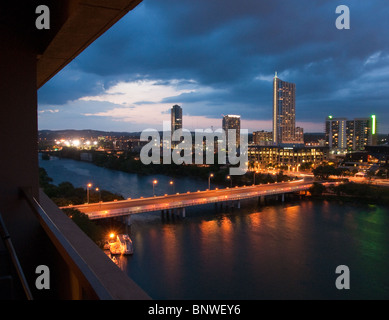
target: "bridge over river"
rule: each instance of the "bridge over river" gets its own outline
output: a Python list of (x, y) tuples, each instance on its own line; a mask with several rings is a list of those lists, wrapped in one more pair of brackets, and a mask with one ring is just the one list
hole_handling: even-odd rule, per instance
[(174, 211), (185, 218), (185, 207), (216, 203), (231, 202), (235, 203), (238, 208), (240, 207), (240, 200), (258, 197), (263, 202), (267, 196), (279, 196), (283, 202), (285, 194), (306, 191), (313, 185), (313, 178), (306, 178), (287, 182), (230, 188), (209, 190), (168, 195), (145, 198), (131, 199), (108, 202), (103, 202), (79, 205), (72, 205), (62, 208), (74, 208), (88, 215), (91, 220), (118, 217), (124, 217), (139, 213), (160, 211), (163, 213)]

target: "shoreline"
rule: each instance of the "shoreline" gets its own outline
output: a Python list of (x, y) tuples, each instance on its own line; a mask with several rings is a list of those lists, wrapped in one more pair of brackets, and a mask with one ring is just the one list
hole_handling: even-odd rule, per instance
[(318, 196), (310, 196), (310, 199), (317, 201), (317, 200), (324, 201), (332, 201), (348, 203), (354, 203), (372, 205), (379, 205), (384, 206), (388, 204), (389, 204), (389, 201), (382, 201), (382, 199), (378, 199), (371, 197), (361, 197), (358, 195), (348, 195), (324, 194), (326, 195)]
[[(90, 160), (81, 159), (80, 154), (81, 154), (80, 150), (71, 154), (53, 154), (53, 152), (46, 153), (39, 150), (39, 154), (47, 154), (51, 157), (55, 157), (59, 159), (68, 159), (92, 164), (98, 167), (125, 173), (134, 174), (141, 176), (150, 176), (154, 174), (158, 174), (166, 176), (173, 179), (186, 177), (200, 181), (208, 181), (210, 174), (213, 174), (213, 182), (220, 186), (229, 187), (231, 182), (225, 178), (230, 175), (229, 172), (229, 167), (222, 166), (217, 164), (212, 164), (205, 167), (200, 167), (194, 164), (182, 165), (178, 165), (171, 164), (167, 165), (157, 164), (144, 165), (140, 166), (132, 160), (127, 160), (128, 162), (133, 164), (135, 168), (131, 168), (125, 164), (112, 164), (119, 159), (116, 159), (111, 163), (107, 158), (105, 162), (101, 162), (91, 157)], [(257, 184), (287, 181), (287, 179), (297, 179), (299, 178), (293, 175), (288, 175), (289, 172), (279, 170), (283, 173), (279, 181), (278, 178), (278, 174), (274, 176), (269, 173), (260, 173), (256, 174)], [(241, 175), (231, 176), (234, 180), (234, 185), (237, 186), (251, 185), (253, 181), (253, 171), (248, 169), (245, 174)], [(186, 168), (185, 172), (181, 169), (185, 167)], [(109, 155), (103, 155), (109, 157)], [(163, 168), (163, 170), (158, 169)]]

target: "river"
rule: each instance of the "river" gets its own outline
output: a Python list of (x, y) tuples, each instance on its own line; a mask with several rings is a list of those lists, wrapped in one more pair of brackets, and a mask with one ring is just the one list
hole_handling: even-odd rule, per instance
[[(265, 206), (259, 206), (256, 200), (242, 201), (241, 209), (223, 209), (215, 210), (214, 206), (195, 207), (187, 208), (185, 219), (162, 221), (158, 213), (139, 214), (134, 217), (130, 232), (135, 246), (134, 255), (119, 258), (119, 267), (144, 289), (153, 299), (231, 299), (235, 300), (252, 299), (389, 299), (389, 209), (381, 205), (305, 200), (282, 203), (270, 203)], [(208, 182), (187, 178), (174, 179), (174, 188), (169, 184), (170, 178), (165, 176), (139, 176), (97, 167), (89, 163), (65, 159), (51, 158), (51, 160), (40, 160), (40, 164), (54, 180), (55, 185), (66, 180), (78, 187), (85, 187), (90, 181), (95, 186), (133, 198), (153, 195), (152, 180), (157, 179), (156, 194), (202, 190), (208, 188)], [(350, 289), (339, 290), (335, 285), (336, 279), (342, 275), (335, 272), (338, 265), (346, 265), (350, 272)]]

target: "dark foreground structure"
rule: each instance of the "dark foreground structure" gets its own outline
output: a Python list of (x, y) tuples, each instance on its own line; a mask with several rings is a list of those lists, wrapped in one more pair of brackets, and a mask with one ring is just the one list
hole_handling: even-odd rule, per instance
[[(21, 3), (17, 1), (7, 1), (0, 6), (0, 139), (2, 143), (0, 151), (0, 229), (2, 240), (0, 244), (0, 299), (149, 299), (148, 295), (130, 279), (39, 189), (38, 172), (37, 135), (37, 90), (70, 62), (90, 44), (126, 14), (139, 4), (142, 0), (89, 0), (37, 1), (33, 0)], [(36, 27), (36, 19), (41, 16), (36, 13), (36, 8), (43, 4), (50, 8), (50, 29), (40, 29)], [(49, 275), (48, 287), (41, 289), (39, 283), (44, 282), (40, 275)], [(22, 140), (24, 147), (19, 147)]]

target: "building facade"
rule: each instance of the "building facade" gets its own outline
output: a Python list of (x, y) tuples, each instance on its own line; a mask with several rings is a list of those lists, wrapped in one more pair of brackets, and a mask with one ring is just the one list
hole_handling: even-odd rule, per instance
[(230, 129), (234, 129), (236, 133), (236, 141), (235, 141), (237, 148), (240, 144), (240, 136), (241, 120), (239, 115), (226, 115), (223, 117), (222, 124), (222, 128), (224, 131), (226, 135), (226, 146), (228, 149), (228, 144), (229, 140), (228, 131)]
[(330, 149), (332, 153), (341, 154), (345, 153), (347, 149), (347, 144), (350, 144), (350, 141), (347, 140), (347, 122), (348, 122), (346, 118), (334, 118), (331, 116), (329, 116), (326, 121), (325, 128), (326, 146)]
[(377, 131), (376, 116), (373, 115), (369, 118), (359, 118), (352, 120), (348, 120), (345, 118), (334, 118), (330, 115), (326, 120), (325, 129), (326, 145), (330, 150), (332, 154), (344, 154), (350, 151), (364, 151), (366, 146), (374, 146), (377, 142)]
[(288, 144), (304, 144), (303, 135), (303, 128), (296, 128), (295, 121), (296, 116), (295, 97), (296, 97), (295, 90), (295, 84), (284, 81), (278, 78), (277, 74), (276, 72), (273, 83), (273, 141), (275, 145)]
[(182, 115), (182, 108), (178, 105), (174, 105), (171, 109), (171, 130), (172, 134), (175, 130), (182, 129), (183, 120)]
[[(176, 130), (182, 129), (183, 120), (182, 113), (182, 108), (178, 105), (174, 105), (171, 109), (171, 132), (172, 136), (173, 134)], [(181, 142), (178, 141), (171, 141), (171, 147), (174, 148)], [(164, 143), (169, 143), (165, 141)]]
[(261, 131), (254, 131), (253, 134), (253, 144), (258, 145), (264, 146), (273, 144), (273, 132), (268, 132), (263, 130)]
[(275, 167), (288, 167), (289, 170), (294, 170), (298, 171), (302, 163), (311, 163), (315, 165), (318, 165), (328, 160), (329, 153), (327, 147), (307, 147), (303, 146), (293, 147), (269, 146), (261, 146), (253, 145), (248, 148), (249, 157), (249, 162), (253, 163), (255, 169), (265, 168), (270, 166)]

